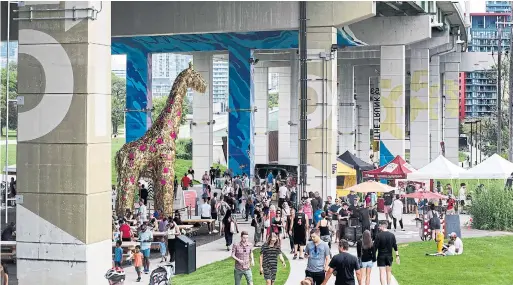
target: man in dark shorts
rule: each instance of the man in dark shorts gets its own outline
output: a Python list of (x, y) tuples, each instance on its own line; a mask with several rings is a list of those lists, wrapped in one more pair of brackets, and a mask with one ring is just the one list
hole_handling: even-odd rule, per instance
[[(411, 198), (407, 198), (407, 209), (408, 213), (415, 213), (416, 203), (415, 204), (415, 199)], [(415, 192), (415, 185), (414, 187), (413, 182), (409, 181), (407, 186), (406, 189), (405, 188), (407, 194), (410, 194)]]
[(214, 233), (218, 233), (218, 231), (216, 229), (215, 225), (218, 218), (217, 208), (218, 204), (218, 200), (217, 199), (218, 194), (216, 191), (213, 195), (213, 197), (210, 201), (211, 209), (211, 217), (214, 221), (212, 223), (212, 232)]
[(388, 221), (381, 221), (379, 225), (380, 231), (377, 235), (374, 242), (374, 246), (377, 252), (377, 265), (380, 271), (380, 277), (381, 285), (391, 284), (391, 268), (393, 261), (393, 254), (392, 250), (396, 251), (396, 261), (399, 265), (400, 260), (395, 235), (388, 231)]
[[(293, 226), (291, 231), (289, 234), (293, 236), (294, 242), (294, 246), (299, 249), (299, 259), (304, 259), (304, 247), (306, 244), (307, 231), (309, 227), (308, 220), (305, 215), (303, 211), (303, 206), (300, 206), (298, 211), (295, 216), (293, 222)], [(296, 259), (298, 256), (297, 250), (294, 255), (293, 259)]]
[(336, 271), (336, 278), (335, 285), (355, 285), (355, 272), (359, 284), (361, 284), (361, 276), (360, 265), (358, 261), (357, 257), (347, 252), (349, 245), (347, 241), (343, 239), (339, 241), (339, 254), (335, 255), (332, 259), (329, 264), (329, 268), (326, 274), (326, 276), (322, 285), (327, 284), (334, 271)]

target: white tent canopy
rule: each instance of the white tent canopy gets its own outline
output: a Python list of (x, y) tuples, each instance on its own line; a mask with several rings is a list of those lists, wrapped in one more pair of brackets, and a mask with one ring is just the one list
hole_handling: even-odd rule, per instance
[(461, 173), (462, 173), (466, 170), (454, 164), (441, 155), (427, 165), (419, 169), (418, 171), (408, 174), (407, 177), (410, 180), (417, 180), (440, 179), (454, 179), (459, 178)]
[(512, 163), (498, 155), (499, 154), (495, 154), (490, 157), (484, 161), (472, 168), (464, 172), (460, 175), (460, 179), (507, 179), (513, 172), (513, 163)]

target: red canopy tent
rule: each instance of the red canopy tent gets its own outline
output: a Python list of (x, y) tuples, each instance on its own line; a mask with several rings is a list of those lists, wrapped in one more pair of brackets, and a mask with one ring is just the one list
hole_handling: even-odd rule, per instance
[(417, 171), (400, 156), (396, 156), (394, 159), (387, 164), (379, 168), (372, 170), (363, 172), (363, 177), (369, 178), (386, 179), (407, 179), (407, 174)]

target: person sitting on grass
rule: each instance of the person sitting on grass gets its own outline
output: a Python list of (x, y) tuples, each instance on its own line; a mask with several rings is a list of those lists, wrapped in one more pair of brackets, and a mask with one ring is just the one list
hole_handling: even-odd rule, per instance
[(438, 252), (433, 254), (425, 254), (428, 256), (451, 256), (456, 255), (456, 248), (453, 240), (449, 240), (448, 245), (446, 246), (444, 246), (444, 248), (442, 252)]

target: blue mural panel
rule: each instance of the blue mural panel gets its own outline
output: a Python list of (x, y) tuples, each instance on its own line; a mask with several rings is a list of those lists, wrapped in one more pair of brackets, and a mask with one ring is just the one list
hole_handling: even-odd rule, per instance
[[(254, 104), (254, 98), (251, 94), (251, 68), (249, 61), (252, 50), (257, 49), (261, 50), (268, 49), (285, 49), (298, 48), (298, 31), (266, 31), (262, 32), (231, 33), (153, 36), (112, 38), (112, 54), (127, 54), (127, 107), (132, 106), (141, 109), (147, 106), (148, 84), (148, 76), (143, 76), (140, 61), (146, 55), (154, 53), (190, 52), (213, 51), (229, 51), (229, 109), (233, 111), (229, 112), (228, 165), (236, 174), (245, 173), (250, 174), (254, 152), (251, 148), (253, 140), (253, 115), (250, 110)], [(146, 130), (146, 113), (138, 114), (138, 115), (127, 113), (127, 142), (129, 132), (132, 140), (141, 137)], [(128, 70), (128, 64), (133, 66), (131, 71)], [(134, 87), (129, 87), (129, 82)], [(134, 62), (130, 63), (133, 58)]]

